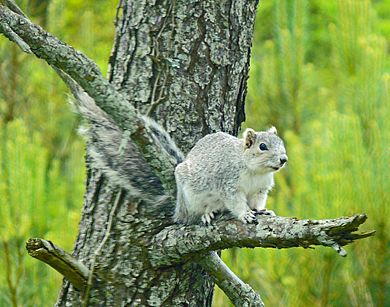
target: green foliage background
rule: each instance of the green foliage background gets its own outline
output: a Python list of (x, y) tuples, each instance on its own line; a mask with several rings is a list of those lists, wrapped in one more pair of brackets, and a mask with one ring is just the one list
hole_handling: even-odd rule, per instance
[[(42, 237), (52, 240), (70, 252), (77, 235), (83, 197), (85, 176), (84, 153), (84, 143), (76, 132), (81, 120), (71, 110), (67, 102), (68, 92), (62, 82), (48, 65), (30, 55), (24, 54), (13, 44), (0, 36), (0, 221), (0, 301), (0, 306), (54, 306), (61, 284), (62, 277), (52, 269), (27, 255), (24, 245), (26, 240), (31, 237)], [(114, 34), (114, 19), (117, 1), (89, 0), (80, 1), (74, 0), (63, 1), (59, 0), (27, 0), (18, 2), (28, 16), (61, 39), (82, 51), (95, 60), (103, 72), (106, 71)]]
[[(246, 125), (260, 130), (274, 124), (285, 141), (289, 157), (289, 165), (277, 175), (275, 188), (267, 204), (280, 215), (302, 218), (330, 218), (364, 212), (370, 217), (363, 229), (376, 229), (377, 235), (347, 247), (348, 258), (341, 258), (333, 251), (325, 248), (276, 250), (232, 250), (223, 253), (224, 259), (237, 274), (259, 291), (267, 306), (390, 306), (389, 207), (390, 182), (388, 173), (390, 129), (389, 62), (387, 46), (390, 35), (390, 5), (388, 1), (348, 0), (293, 0), (287, 1), (263, 0), (259, 7), (251, 62)], [(21, 52), (2, 37), (0, 43), (0, 219), (0, 306), (53, 306), (61, 283), (61, 276), (46, 266), (26, 255), (24, 244), (27, 238), (36, 236), (51, 239), (70, 251), (76, 237), (85, 181), (84, 145), (76, 132), (80, 120), (66, 104), (67, 90), (52, 70), (43, 62)], [(94, 59), (105, 72), (114, 34), (113, 23), (117, 1), (26, 0), (20, 5), (34, 21)], [(214, 300), (215, 306), (226, 306), (230, 302), (217, 288)]]

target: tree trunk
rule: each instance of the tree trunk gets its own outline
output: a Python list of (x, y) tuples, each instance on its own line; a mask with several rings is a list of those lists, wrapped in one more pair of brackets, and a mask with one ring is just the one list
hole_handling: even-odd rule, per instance
[[(242, 0), (236, 1), (159, 1), (153, 2), (128, 0), (120, 2), (116, 24), (116, 37), (110, 60), (108, 79), (136, 108), (154, 118), (164, 126), (184, 152), (188, 151), (197, 140), (208, 133), (222, 130), (236, 135), (244, 116), (244, 102), (256, 5), (255, 1)], [(166, 227), (172, 225), (173, 201), (157, 209), (130, 198), (126, 191), (116, 187), (96, 166), (87, 156), (87, 186), (79, 232), (73, 255), (93, 270), (96, 277), (91, 288), (83, 295), (65, 280), (57, 303), (58, 306), (76, 306), (81, 304), (113, 306), (128, 305), (211, 306), (214, 285), (211, 279), (196, 262), (189, 262), (159, 269), (153, 268), (148, 257), (150, 243), (155, 235)], [(93, 140), (86, 146), (93, 146)]]

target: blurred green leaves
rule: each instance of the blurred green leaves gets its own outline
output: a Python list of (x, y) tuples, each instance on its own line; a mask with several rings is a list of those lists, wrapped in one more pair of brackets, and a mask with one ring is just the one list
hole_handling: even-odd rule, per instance
[[(0, 221), (0, 244), (2, 245), (0, 257), (6, 261), (0, 261), (0, 271), (5, 273), (0, 275), (0, 293), (5, 297), (0, 300), (4, 303), (11, 299), (21, 305), (27, 304), (28, 299), (27, 292), (32, 294), (38, 302), (44, 302), (45, 297), (39, 295), (40, 287), (31, 287), (40, 284), (41, 279), (48, 278), (42, 288), (56, 289), (60, 278), (49, 278), (48, 268), (38, 270), (32, 266), (42, 266), (35, 261), (29, 265), (30, 261), (24, 249), (25, 240), (31, 237), (46, 237), (61, 243), (68, 249), (72, 249), (72, 243), (76, 235), (82, 197), (82, 189), (84, 174), (84, 166), (80, 155), (75, 155), (67, 159), (70, 174), (65, 176), (66, 172), (60, 169), (62, 163), (57, 159), (49, 159), (48, 151), (42, 142), (43, 134), (29, 131), (23, 119), (15, 119), (0, 127), (0, 141), (2, 145), (0, 151), (0, 159), (2, 163), (0, 170)], [(80, 153), (84, 149), (74, 143), (73, 149)], [(15, 297), (10, 296), (12, 287), (16, 289)], [(48, 297), (55, 298), (55, 291), (51, 290)], [(56, 281), (57, 285), (52, 283)]]
[[(347, 248), (349, 255), (346, 259), (340, 259), (333, 251), (318, 248), (314, 251), (295, 249), (280, 251), (267, 250), (241, 251), (233, 258), (229, 252), (224, 254), (226, 259), (243, 279), (256, 288), (269, 306), (384, 306), (389, 303), (390, 288), (389, 253), (390, 231), (389, 222), (390, 178), (388, 174), (390, 134), (390, 123), (389, 77), (388, 70), (389, 58), (382, 26), (389, 21), (378, 18), (386, 7), (382, 4), (366, 0), (312, 1), (297, 0), (293, 1), (268, 1), (265, 13), (260, 5), (256, 27), (256, 43), (253, 48), (249, 86), (248, 120), (245, 125), (262, 130), (274, 124), (285, 141), (289, 159), (288, 167), (276, 175), (276, 187), (267, 203), (278, 215), (302, 218), (329, 218), (363, 212), (368, 214), (367, 229), (375, 229), (377, 233), (375, 237), (357, 243)], [(270, 37), (264, 38), (263, 32), (270, 27), (273, 31)], [(226, 304), (224, 297), (217, 295), (216, 301)], [(263, 18), (263, 14), (273, 14), (274, 19)], [(271, 24), (261, 23), (265, 19)]]
[[(84, 143), (76, 132), (81, 120), (72, 112), (67, 102), (68, 91), (60, 79), (48, 65), (30, 55), (26, 55), (2, 36), (0, 42), (0, 218), (2, 222), (0, 226), (0, 306), (40, 306), (53, 305), (58, 294), (62, 278), (58, 273), (27, 255), (24, 245), (26, 240), (31, 237), (44, 237), (54, 241), (70, 252), (77, 234), (83, 196), (85, 176)], [(114, 33), (114, 18), (117, 1), (66, 1), (26, 0), (17, 2), (33, 20), (64, 40), (91, 56), (99, 65), (102, 71), (106, 71)]]

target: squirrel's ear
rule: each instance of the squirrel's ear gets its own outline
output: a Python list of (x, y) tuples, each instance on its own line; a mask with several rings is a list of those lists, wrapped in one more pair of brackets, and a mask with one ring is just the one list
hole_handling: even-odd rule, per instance
[(244, 143), (244, 149), (247, 149), (251, 147), (255, 142), (256, 137), (256, 133), (253, 129), (249, 128), (248, 128), (244, 131), (243, 135)]
[(273, 125), (271, 128), (267, 130), (267, 132), (275, 134), (277, 134), (277, 130)]

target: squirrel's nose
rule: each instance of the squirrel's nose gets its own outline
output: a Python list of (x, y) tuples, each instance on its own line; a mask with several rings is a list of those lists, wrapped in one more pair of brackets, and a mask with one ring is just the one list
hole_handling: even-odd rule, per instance
[(280, 159), (280, 161), (282, 165), (288, 161), (288, 159), (287, 155), (283, 155)]

